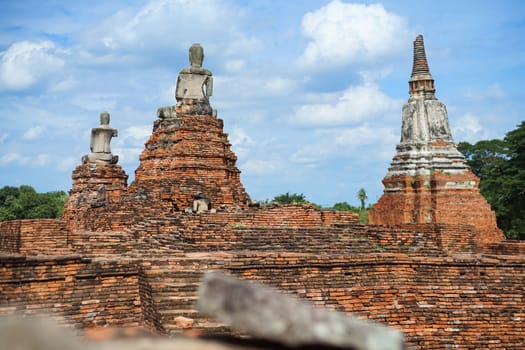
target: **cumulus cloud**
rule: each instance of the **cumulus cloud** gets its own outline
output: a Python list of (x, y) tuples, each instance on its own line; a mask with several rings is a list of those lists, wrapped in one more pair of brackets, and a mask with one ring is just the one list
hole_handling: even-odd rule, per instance
[[(399, 136), (394, 129), (383, 127), (371, 127), (368, 123), (354, 128), (348, 128), (336, 131), (332, 137), (336, 146), (341, 147), (350, 147), (354, 148), (363, 146), (374, 145), (379, 145), (383, 144), (388, 145), (393, 145), (399, 140)], [(394, 150), (392, 147), (392, 153)]]
[(81, 157), (67, 157), (60, 160), (57, 165), (57, 169), (61, 171), (66, 171), (64, 172), (72, 171), (76, 165), (80, 164)]
[(230, 143), (231, 141), (233, 151), (240, 157), (245, 157), (249, 153), (250, 149), (255, 143), (251, 137), (247, 134), (245, 130), (239, 127), (234, 127), (233, 131), (230, 136)]
[(279, 171), (279, 166), (276, 161), (259, 159), (251, 159), (244, 162), (240, 167), (240, 171), (241, 169), (243, 175), (252, 176), (259, 176), (275, 174)]
[(463, 94), (466, 98), (478, 101), (484, 100), (488, 98), (491, 99), (498, 99), (503, 98), (507, 96), (507, 92), (502, 88), (500, 84), (496, 83), (482, 88), (468, 88), (464, 90)]
[(119, 159), (119, 164), (134, 164), (138, 162), (139, 156), (143, 149), (144, 148), (132, 147), (117, 147), (112, 150), (113, 155), (118, 155)]
[(374, 126), (366, 123), (360, 126), (334, 129), (321, 129), (316, 131), (315, 136), (315, 140), (308, 144), (303, 146), (291, 155), (290, 161), (294, 163), (313, 165), (331, 158), (351, 158), (359, 160), (365, 160), (373, 155), (374, 159), (386, 160), (392, 156), (396, 142), (399, 141), (399, 136), (393, 128)]
[(120, 134), (120, 139), (131, 143), (137, 145), (143, 145), (152, 132), (150, 125), (142, 125), (138, 126), (133, 126), (125, 128)]
[(346, 3), (335, 0), (315, 11), (307, 13), (302, 19), (302, 30), (304, 35), (309, 41), (306, 48), (299, 61), (302, 66), (310, 68), (325, 68), (347, 64), (368, 62), (391, 55), (406, 47), (406, 43), (410, 43), (406, 20), (402, 17), (388, 11), (380, 4), (360, 4)]
[(154, 51), (171, 52), (175, 50), (187, 50), (193, 41), (202, 42), (207, 52), (215, 51), (229, 55), (243, 51), (258, 48), (260, 44), (257, 39), (247, 36), (236, 27), (237, 19), (242, 15), (242, 11), (218, 0), (149, 0), (138, 11), (128, 8), (120, 11), (90, 32), (87, 37), (88, 46), (108, 52), (148, 52), (150, 56)]
[(145, 125), (141, 125), (139, 126), (134, 126), (128, 127), (119, 132), (119, 137), (114, 142), (115, 147), (112, 147), (112, 153), (119, 156), (119, 164), (135, 164), (138, 160), (140, 154), (144, 148), (144, 144), (151, 134), (151, 126)]
[(53, 42), (49, 41), (34, 42), (24, 41), (20, 41), (13, 44), (5, 51), (0, 54), (0, 89), (11, 90), (23, 90), (36, 84), (58, 71), (64, 66), (64, 60), (60, 57), (62, 52)]
[(36, 126), (29, 129), (23, 134), (22, 138), (26, 140), (32, 140), (38, 137), (45, 129), (44, 127), (40, 126)]
[(317, 126), (335, 126), (355, 124), (374, 118), (400, 110), (401, 102), (391, 98), (381, 91), (378, 85), (372, 82), (364, 82), (363, 84), (349, 87), (337, 96), (334, 100), (330, 102), (307, 104), (298, 108), (295, 113), (290, 119), (293, 124)]
[(297, 91), (297, 81), (292, 78), (274, 75), (268, 75), (264, 76), (259, 73), (252, 75), (219, 75), (214, 78), (214, 93), (219, 96), (229, 98), (233, 98), (237, 100), (242, 99), (248, 99), (270, 97), (277, 97), (288, 96)]
[(62, 92), (70, 90), (74, 87), (78, 85), (78, 80), (72, 77), (68, 77), (68, 78), (58, 81), (54, 83), (50, 86), (49, 91), (54, 93), (58, 92)]
[(489, 138), (487, 130), (483, 128), (479, 120), (479, 117), (471, 113), (466, 113), (456, 120), (452, 128), (454, 138), (457, 142), (466, 141), (472, 143), (476, 142), (481, 139)]
[(110, 111), (116, 109), (117, 101), (120, 98), (114, 94), (87, 93), (86, 93), (77, 95), (70, 99), (70, 103), (75, 106), (77, 106), (89, 111), (93, 111), (100, 112), (104, 110), (108, 110)]
[(5, 154), (0, 157), (0, 165), (9, 165), (13, 164), (22, 165), (31, 165), (42, 166), (47, 164), (49, 160), (49, 156), (46, 154), (40, 154), (33, 156), (26, 156), (16, 152), (11, 152), (6, 154)]

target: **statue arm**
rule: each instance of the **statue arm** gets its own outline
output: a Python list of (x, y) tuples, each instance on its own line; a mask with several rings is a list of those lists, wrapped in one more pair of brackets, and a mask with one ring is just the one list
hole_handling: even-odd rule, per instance
[(207, 96), (212, 96), (213, 92), (213, 77), (211, 76), (209, 76), (206, 81), (206, 88)]
[(95, 130), (93, 129), (91, 130), (90, 147), (90, 151), (93, 152), (94, 143), (95, 135)]

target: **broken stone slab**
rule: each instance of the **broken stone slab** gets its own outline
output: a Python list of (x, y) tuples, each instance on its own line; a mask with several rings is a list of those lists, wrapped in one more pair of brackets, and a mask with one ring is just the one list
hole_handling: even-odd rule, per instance
[(401, 332), (383, 325), (369, 321), (362, 320), (337, 312), (315, 308), (303, 301), (282, 294), (268, 287), (251, 282), (242, 281), (228, 276), (219, 272), (213, 271), (205, 274), (199, 290), (198, 308), (201, 312), (228, 324), (234, 328), (254, 337), (265, 339), (282, 343), (288, 346), (331, 346), (361, 350), (399, 350), (404, 349), (403, 336)]

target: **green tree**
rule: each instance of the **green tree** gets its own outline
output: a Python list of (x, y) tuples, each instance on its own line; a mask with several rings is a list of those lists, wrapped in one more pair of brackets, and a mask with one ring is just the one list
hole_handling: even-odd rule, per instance
[(495, 139), (493, 140), (482, 140), (473, 145), (472, 145), (467, 142), (460, 142), (458, 145), (458, 150), (464, 155), (467, 162), (474, 174), (480, 178), (484, 178), (496, 169), (501, 169), (506, 161), (509, 152), (504, 141), (502, 140)]
[(522, 122), (516, 129), (508, 132), (503, 140), (486, 140), (480, 141), (473, 145), (463, 142), (458, 145), (458, 149), (464, 154), (468, 165), (472, 168), (473, 172), (480, 178), (480, 190), (495, 211), (499, 227), (504, 231), (507, 238), (512, 239), (525, 239), (525, 122)]
[(358, 192), (357, 193), (357, 197), (359, 200), (361, 204), (361, 210), (364, 210), (365, 208), (365, 202), (368, 198), (366, 192), (364, 188), (360, 188)]
[(275, 203), (286, 204), (301, 204), (308, 203), (303, 193), (299, 194), (286, 192), (286, 193), (277, 196), (271, 201)]
[(347, 211), (351, 212), (358, 213), (360, 212), (360, 208), (356, 207), (351, 205), (345, 201), (346, 202), (339, 202), (334, 204), (331, 209), (341, 211)]
[(58, 191), (43, 193), (37, 193), (33, 187), (27, 185), (23, 185), (18, 188), (9, 186), (6, 186), (0, 189), (0, 221), (19, 219), (54, 218), (62, 217), (63, 212), (63, 208), (67, 198), (67, 194), (62, 191)]

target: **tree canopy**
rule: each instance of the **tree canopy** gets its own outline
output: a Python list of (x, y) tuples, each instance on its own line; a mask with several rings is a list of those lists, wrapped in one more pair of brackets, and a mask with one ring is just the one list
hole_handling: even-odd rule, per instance
[(504, 231), (507, 238), (512, 239), (525, 239), (525, 120), (514, 130), (507, 133), (503, 140), (496, 139), (492, 140), (482, 140), (473, 145), (466, 142), (459, 143), (458, 148), (465, 156), (467, 163), (475, 174), (480, 178), (480, 190), (495, 211), (499, 227)]
[(303, 193), (299, 194), (286, 192), (286, 193), (277, 196), (271, 201), (275, 203), (286, 204), (301, 204), (308, 203)]
[(0, 189), (0, 221), (19, 219), (54, 218), (58, 218), (62, 216), (64, 205), (68, 195), (63, 191), (57, 191), (42, 193), (37, 193), (33, 187), (27, 185), (23, 185), (19, 187), (5, 186)]

